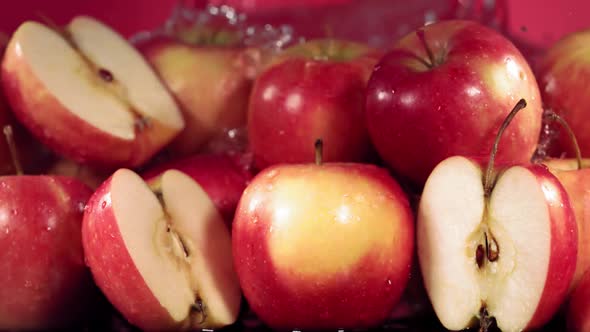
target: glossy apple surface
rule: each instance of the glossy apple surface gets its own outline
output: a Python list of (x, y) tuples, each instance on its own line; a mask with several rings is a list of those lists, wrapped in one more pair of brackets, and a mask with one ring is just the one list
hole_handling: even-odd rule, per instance
[[(366, 120), (372, 141), (380, 156), (399, 176), (409, 179), (418, 186), (422, 186), (433, 168), (444, 159), (453, 155), (467, 155), (477, 157), (488, 157), (496, 134), (503, 120), (519, 99), (524, 98), (528, 104), (528, 108), (514, 120), (501, 141), (497, 160), (501, 163), (520, 163), (529, 161), (537, 145), (541, 129), (542, 113), (540, 94), (535, 78), (525, 59), (513, 44), (502, 35), (475, 22), (463, 21), (442, 21), (413, 32), (400, 40), (391, 51), (382, 58), (372, 75), (367, 88)], [(419, 37), (423, 31), (424, 43)], [(433, 54), (431, 60), (427, 50)]]
[(0, 314), (0, 330), (24, 330), (57, 329), (69, 327), (78, 322), (92, 307), (97, 298), (91, 276), (85, 264), (81, 238), (81, 230), (84, 207), (92, 192), (87, 186), (74, 179), (63, 177), (37, 176), (0, 176), (0, 272)]
[[(545, 106), (561, 116), (568, 122), (575, 134), (583, 156), (590, 156), (590, 114), (588, 110), (590, 106), (590, 95), (586, 92), (590, 82), (590, 62), (588, 58), (590, 51), (590, 29), (568, 35), (554, 45), (546, 52), (539, 65), (539, 82)], [(559, 135), (556, 143), (551, 152), (555, 156), (560, 156), (564, 153), (571, 157), (575, 156), (571, 142), (566, 133), (562, 131), (563, 135)]]
[(326, 163), (322, 165), (280, 165), (269, 167), (257, 175), (247, 188), (241, 200), (234, 220), (232, 238), (235, 265), (243, 292), (250, 306), (263, 322), (276, 329), (345, 329), (377, 326), (387, 318), (398, 301), (407, 284), (413, 257), (414, 239), (413, 217), (405, 194), (385, 170), (370, 165)]
[(248, 136), (256, 167), (262, 169), (273, 164), (282, 163), (314, 162), (313, 145), (317, 138), (324, 140), (324, 158), (325, 162), (338, 161), (362, 161), (369, 155), (371, 147), (364, 119), (364, 106), (366, 82), (374, 65), (378, 60), (376, 52), (365, 45), (335, 40), (313, 40), (286, 50), (275, 63), (260, 75), (255, 82), (250, 99), (248, 118)]

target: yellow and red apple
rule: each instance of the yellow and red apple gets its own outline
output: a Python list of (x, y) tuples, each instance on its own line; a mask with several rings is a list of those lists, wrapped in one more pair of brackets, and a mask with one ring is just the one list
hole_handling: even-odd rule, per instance
[(176, 156), (186, 156), (200, 151), (212, 140), (226, 130), (245, 126), (248, 101), (252, 83), (262, 55), (256, 48), (249, 48), (239, 45), (231, 31), (222, 31), (217, 32), (221, 37), (217, 37), (214, 30), (203, 27), (190, 29), (178, 29), (173, 36), (159, 36), (140, 42), (137, 46), (159, 75), (179, 103), (186, 122), (186, 127), (168, 148)]
[(377, 326), (387, 318), (398, 301), (408, 282), (414, 249), (414, 231), (413, 216), (406, 196), (397, 183), (385, 170), (372, 165), (327, 163), (322, 165), (308, 164), (291, 164), (271, 166), (257, 175), (246, 189), (237, 209), (232, 232), (234, 262), (243, 292), (251, 308), (263, 322), (276, 329), (351, 329)]
[[(590, 30), (583, 30), (566, 36), (548, 49), (540, 62), (538, 76), (542, 95), (545, 106), (561, 116), (567, 121), (575, 134), (581, 151), (584, 157), (590, 156), (590, 89)], [(555, 156), (567, 155), (571, 157), (575, 156), (569, 137), (563, 132), (549, 151)]]

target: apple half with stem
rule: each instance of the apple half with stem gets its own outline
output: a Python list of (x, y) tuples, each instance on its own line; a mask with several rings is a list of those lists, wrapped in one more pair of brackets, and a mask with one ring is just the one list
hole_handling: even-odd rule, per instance
[(180, 171), (170, 170), (147, 183), (136, 173), (127, 169), (119, 169), (91, 197), (84, 217), (82, 235), (84, 248), (89, 266), (97, 284), (110, 301), (130, 323), (144, 330), (188, 330), (200, 328), (218, 328), (234, 323), (237, 318), (241, 302), (241, 289), (233, 266), (230, 234), (216, 208), (204, 190), (191, 178)]
[(172, 140), (184, 127), (184, 121), (176, 103), (142, 55), (117, 33), (102, 23), (89, 17), (81, 16), (73, 19), (63, 30), (31, 21), (23, 23), (12, 36), (6, 50), (1, 69), (3, 87), (7, 98), (17, 118), (42, 142), (57, 153), (79, 162), (109, 168), (141, 166)]
[(538, 164), (524, 164), (494, 170), (494, 160), (501, 134), (515, 113), (526, 105), (522, 99), (503, 124), (496, 138), (488, 165), (485, 171), (479, 161), (461, 156), (453, 156), (440, 162), (427, 179), (418, 209), (417, 236), (419, 262), (429, 298), (440, 321), (448, 330), (461, 330), (477, 324), (478, 319), (482, 331), (486, 331), (494, 319), (501, 331), (518, 331), (540, 327), (551, 319), (564, 301), (575, 270), (578, 242), (576, 221), (567, 193), (559, 181), (545, 166)]

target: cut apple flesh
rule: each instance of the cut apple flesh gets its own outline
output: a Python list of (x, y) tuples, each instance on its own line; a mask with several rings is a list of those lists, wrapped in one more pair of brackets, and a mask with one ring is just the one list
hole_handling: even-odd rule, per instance
[(27, 22), (20, 26), (13, 38), (17, 43), (17, 50), (29, 65), (32, 72), (49, 91), (68, 110), (91, 125), (116, 137), (126, 140), (134, 140), (139, 123), (148, 123), (155, 120), (168, 127), (180, 130), (184, 124), (180, 111), (174, 101), (153, 71), (138, 52), (113, 30), (101, 23), (88, 17), (76, 17), (69, 25), (65, 36), (37, 22)]
[(485, 198), (480, 167), (466, 158), (454, 157), (446, 160), (437, 166), (428, 179), (420, 203), (417, 226), (419, 259), (426, 288), (437, 315), (445, 327), (451, 330), (459, 330), (475, 325), (484, 309), (496, 320), (499, 328), (504, 331), (519, 331), (527, 327), (534, 315), (545, 286), (550, 256), (551, 222), (544, 193), (534, 174), (522, 167), (512, 167), (499, 176), (489, 199)]
[(233, 265), (230, 234), (211, 200), (196, 182), (182, 172), (171, 170), (166, 172), (149, 186), (134, 172), (127, 170), (121, 170), (114, 174), (111, 190), (114, 212), (122, 238), (137, 269), (154, 296), (180, 326), (187, 328), (216, 328), (234, 323), (238, 315), (241, 299), (241, 291)]

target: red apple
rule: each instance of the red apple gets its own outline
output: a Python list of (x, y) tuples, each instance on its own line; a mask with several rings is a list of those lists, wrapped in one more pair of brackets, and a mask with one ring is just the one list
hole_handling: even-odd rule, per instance
[(248, 136), (256, 167), (260, 169), (279, 163), (290, 163), (313, 162), (314, 158), (313, 150), (309, 149), (318, 138), (325, 142), (324, 160), (328, 162), (341, 161), (363, 161), (369, 154), (371, 147), (364, 119), (364, 106), (366, 82), (378, 58), (376, 52), (365, 45), (337, 40), (314, 40), (287, 49), (273, 64), (256, 79), (250, 99), (248, 118)]
[(543, 162), (549, 169), (559, 180), (567, 192), (574, 210), (578, 229), (578, 252), (576, 270), (570, 287), (570, 291), (576, 288), (585, 272), (590, 268), (590, 167), (590, 160), (583, 160), (582, 164), (585, 167), (579, 170), (576, 159), (550, 159)]
[(529, 105), (526, 112), (517, 118), (502, 140), (497, 158), (501, 163), (514, 163), (527, 162), (531, 159), (539, 138), (542, 119), (542, 110), (539, 90), (534, 76), (524, 57), (510, 41), (498, 33), (475, 22), (454, 20), (435, 23), (416, 30), (400, 40), (389, 53), (384, 56), (373, 73), (367, 87), (366, 117), (368, 129), (373, 143), (379, 154), (395, 173), (421, 187), (432, 170), (439, 162), (453, 155), (467, 155), (477, 157), (488, 157), (494, 136), (511, 107), (521, 98), (525, 98)]
[(185, 156), (198, 152), (215, 136), (227, 129), (245, 127), (248, 101), (252, 83), (261, 54), (257, 49), (240, 46), (231, 32), (209, 30), (203, 27), (190, 29), (179, 29), (174, 36), (159, 36), (142, 42), (137, 45), (142, 53), (155, 69), (180, 104), (187, 126), (169, 147), (170, 151), (177, 156)]
[(254, 175), (239, 164), (239, 156), (232, 157), (227, 155), (219, 154), (200, 154), (189, 157), (163, 163), (143, 173), (143, 177), (148, 180), (159, 176), (166, 171), (172, 169), (181, 171), (193, 178), (203, 189), (208, 195), (227, 224), (231, 229), (231, 226), (236, 208), (244, 190)]
[(419, 206), (417, 230), (418, 256), (427, 292), (439, 320), (448, 330), (463, 330), (478, 323), (488, 325), (494, 316), (500, 331), (523, 331), (541, 327), (552, 318), (565, 299), (576, 268), (578, 237), (575, 215), (566, 191), (559, 181), (545, 166), (537, 164), (524, 164), (495, 170), (489, 179), (478, 161), (465, 157), (456, 156), (446, 159), (436, 166), (426, 182)]
[(57, 176), (0, 176), (0, 272), (0, 330), (51, 330), (63, 329), (79, 322), (93, 307), (97, 294), (90, 274), (85, 264), (81, 238), (82, 219), (85, 205), (93, 191), (76, 179)]
[(588, 270), (580, 280), (578, 285), (571, 295), (568, 305), (567, 312), (567, 319), (568, 331), (577, 332), (590, 332), (590, 270)]
[(81, 16), (73, 19), (62, 32), (31, 21), (23, 23), (12, 36), (2, 63), (2, 85), (11, 107), (19, 121), (42, 142), (58, 153), (78, 162), (108, 168), (125, 167), (136, 167), (142, 165), (173, 139), (184, 127), (183, 118), (173, 98), (142, 56), (124, 38), (107, 26), (91, 18)]
[(322, 165), (306, 164), (277, 165), (267, 168), (257, 175), (246, 189), (238, 207), (234, 221), (232, 237), (234, 261), (243, 292), (252, 309), (264, 323), (275, 329), (346, 329), (378, 326), (389, 316), (405, 288), (409, 277), (414, 245), (413, 217), (407, 197), (395, 180), (383, 169), (367, 164), (326, 163)]
[[(590, 95), (586, 92), (590, 82), (590, 64), (587, 60), (590, 53), (590, 29), (568, 35), (551, 47), (540, 61), (538, 77), (545, 106), (561, 116), (569, 123), (576, 136), (583, 156), (590, 157), (590, 118), (588, 110), (590, 106)], [(558, 136), (557, 144), (553, 145), (550, 152), (555, 156), (567, 155), (571, 157), (575, 156), (568, 136), (563, 131), (563, 135)]]
[(220, 328), (236, 321), (241, 302), (241, 292), (233, 265), (230, 234), (215, 206), (203, 189), (190, 177), (178, 170), (170, 170), (146, 183), (139, 175), (128, 169), (119, 169), (97, 189), (89, 201), (84, 216), (82, 231), (82, 239), (87, 261), (96, 283), (113, 305), (131, 324), (148, 331), (177, 331)]

